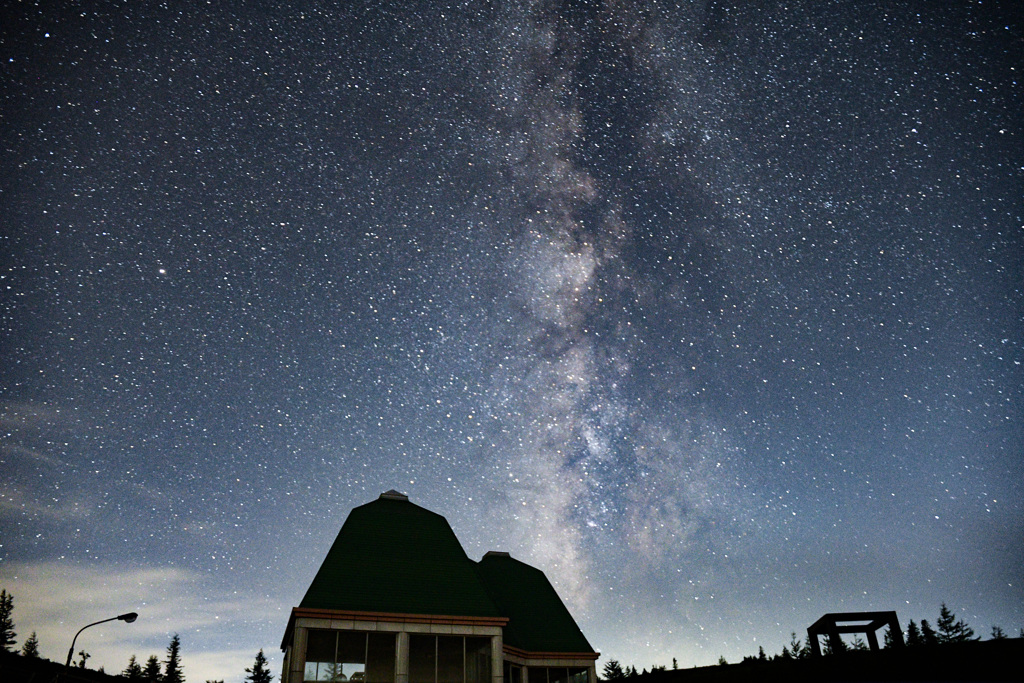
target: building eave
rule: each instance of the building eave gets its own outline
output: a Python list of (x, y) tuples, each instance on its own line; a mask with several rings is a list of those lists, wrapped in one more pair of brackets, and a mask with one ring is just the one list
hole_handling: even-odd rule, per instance
[(596, 652), (544, 652), (528, 651), (505, 644), (502, 649), (504, 653), (525, 660), (536, 660), (540, 659), (549, 660), (582, 660), (595, 661), (600, 657), (600, 653)]

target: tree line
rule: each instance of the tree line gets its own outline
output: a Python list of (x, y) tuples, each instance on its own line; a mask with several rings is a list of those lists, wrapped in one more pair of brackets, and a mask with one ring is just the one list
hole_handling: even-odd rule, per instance
[[(135, 654), (131, 655), (127, 667), (120, 673), (121, 677), (136, 683), (185, 683), (184, 673), (180, 654), (181, 642), (178, 634), (174, 634), (166, 651), (166, 657), (162, 664), (156, 655), (150, 655), (145, 664), (141, 664)], [(7, 652), (17, 652), (15, 627), (13, 619), (14, 597), (5, 590), (0, 590), (0, 647)], [(244, 670), (247, 674), (245, 681), (252, 683), (272, 683), (272, 675), (268, 667), (268, 662), (261, 648), (255, 658), (253, 666)], [(20, 653), (24, 657), (41, 659), (37, 634), (33, 632), (24, 643)], [(83, 649), (78, 652), (78, 658), (75, 667), (86, 668), (86, 662), (92, 656)], [(207, 681), (207, 683), (223, 683), (223, 681)]]
[[(908, 623), (903, 642), (907, 647), (929, 647), (981, 639), (963, 619), (959, 619), (943, 602), (934, 627), (927, 619), (922, 619), (919, 626), (913, 619)], [(740, 663), (803, 659), (813, 656), (810, 642), (802, 642), (793, 631), (789, 644), (784, 645), (780, 653), (770, 656), (760, 646), (757, 655), (744, 656)], [(623, 666), (618, 660), (612, 659), (603, 665), (601, 679), (605, 681), (623, 681), (647, 674), (646, 668), (640, 672), (633, 666)], [(827, 638), (822, 650), (823, 656), (848, 651), (868, 650), (869, 646), (859, 635), (855, 635), (848, 641), (841, 640), (834, 645)], [(883, 648), (892, 648), (900, 645), (895, 636), (887, 629), (884, 636)], [(992, 626), (990, 639), (999, 640), (1009, 637), (1000, 626)], [(649, 672), (665, 671), (667, 667), (654, 665)], [(729, 661), (720, 655), (718, 665), (727, 665)], [(677, 659), (673, 658), (672, 669), (678, 669)], [(1024, 638), (1024, 629), (1020, 629), (1020, 637)]]

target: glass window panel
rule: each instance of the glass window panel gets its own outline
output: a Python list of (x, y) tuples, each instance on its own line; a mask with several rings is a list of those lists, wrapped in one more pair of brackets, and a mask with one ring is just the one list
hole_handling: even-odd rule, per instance
[(344, 669), (342, 665), (337, 663), (333, 663), (321, 664), (319, 671), (319, 678), (316, 680), (334, 682), (342, 682), (348, 680), (344, 673)]
[(329, 666), (333, 665), (336, 643), (336, 632), (316, 629), (307, 631), (306, 661), (304, 675), (304, 681), (313, 681), (322, 680)]
[(364, 632), (340, 631), (336, 633), (338, 638), (337, 653), (337, 662), (364, 663), (366, 654), (366, 638), (367, 634)]
[[(466, 678), (466, 683), (490, 683), (491, 671), (491, 639), (484, 637), (465, 637), (466, 660), (465, 664)], [(505, 683), (511, 683), (507, 678)]]
[(329, 662), (334, 660), (335, 649), (336, 645), (336, 632), (327, 630), (308, 630), (307, 636), (306, 661), (310, 661)]
[(551, 667), (548, 671), (548, 677), (549, 683), (568, 683), (569, 673), (567, 668), (557, 667)]
[(332, 677), (326, 680), (343, 682), (354, 681), (363, 681), (365, 676), (365, 667), (367, 632), (361, 632), (339, 631), (337, 635), (338, 642), (335, 665), (330, 672)]
[(394, 683), (395, 677), (396, 643), (396, 633), (370, 633), (368, 640), (366, 670), (365, 675), (367, 683)]
[(464, 673), (463, 669), (464, 659), (464, 639), (460, 636), (437, 636), (437, 683), (463, 683)]
[(570, 678), (570, 683), (588, 683), (589, 671), (587, 668), (569, 668)]
[(436, 667), (436, 642), (434, 636), (411, 634), (409, 646), (409, 683), (434, 683)]

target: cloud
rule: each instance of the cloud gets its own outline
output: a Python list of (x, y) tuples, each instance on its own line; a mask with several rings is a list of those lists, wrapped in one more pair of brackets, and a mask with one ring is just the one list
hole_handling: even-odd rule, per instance
[(8, 443), (0, 443), (0, 451), (7, 455), (24, 458), (53, 467), (60, 467), (64, 465), (63, 461), (40, 450), (31, 448), (20, 444)]
[[(185, 664), (185, 670), (186, 678), (192, 680), (237, 680), (244, 676), (245, 668), (252, 668), (258, 648), (254, 650), (244, 649), (209, 651), (189, 655)], [(264, 654), (268, 660), (268, 668), (276, 681), (282, 667), (278, 651), (274, 648), (270, 650), (264, 648)], [(194, 673), (202, 670), (201, 676)]]
[[(156, 567), (129, 569), (111, 566), (80, 566), (58, 561), (29, 564), (0, 564), (0, 585), (14, 596), (14, 618), (19, 645), (35, 630), (43, 657), (63, 662), (75, 632), (87, 624), (135, 610), (140, 616), (133, 625), (115, 621), (92, 627), (78, 638), (74, 652), (83, 649), (90, 653), (89, 668), (104, 667), (108, 673), (122, 671), (133, 653), (141, 663), (152, 653), (163, 659), (171, 635), (178, 632), (182, 640), (182, 657), (188, 679), (241, 678), (261, 646), (269, 657), (276, 651), (278, 631), (283, 630), (288, 612), (284, 604), (267, 597), (218, 587), (215, 577), (173, 567)], [(238, 647), (242, 643), (252, 643), (247, 648)]]
[(0, 427), (6, 431), (10, 431), (22, 429), (37, 429), (48, 428), (67, 429), (79, 424), (78, 418), (73, 417), (70, 411), (35, 402), (18, 402), (8, 401), (0, 405)]
[(5, 485), (0, 491), (0, 516), (12, 513), (55, 521), (71, 521), (80, 520), (88, 517), (93, 508), (93, 504), (82, 498), (66, 498), (59, 502), (52, 499), (50, 504), (40, 502), (42, 495), (36, 495)]
[(59, 442), (78, 427), (80, 421), (71, 415), (69, 411), (43, 404), (26, 402), (0, 402), (0, 431), (4, 432), (0, 440), (0, 460), (9, 468), (23, 469), (27, 467), (43, 465), (51, 467), (60, 467), (65, 465), (64, 461), (50, 452), (54, 442)]
[(52, 452), (61, 448), (55, 444), (66, 443), (68, 436), (78, 428), (79, 420), (66, 410), (39, 403), (23, 402), (0, 403), (0, 464), (5, 468), (5, 480), (0, 489), (0, 517), (16, 516), (20, 519), (35, 518), (53, 521), (77, 521), (88, 515), (93, 505), (79, 493), (69, 495), (65, 490), (57, 498), (49, 481), (56, 470), (66, 467), (65, 461)]

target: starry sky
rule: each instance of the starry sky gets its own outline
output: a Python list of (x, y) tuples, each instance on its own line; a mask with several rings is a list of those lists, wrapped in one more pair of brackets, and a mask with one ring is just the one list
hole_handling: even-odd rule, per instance
[(182, 3), (6, 3), (0, 28), (0, 584), (14, 595), (18, 645), (35, 629), (44, 655), (59, 660), (82, 624), (136, 609), (140, 620), (92, 628), (78, 642), (109, 672), (163, 650), (177, 631), (188, 680), (239, 679), (262, 647), (278, 672), (282, 631), (350, 509), (394, 487), (447, 518), (472, 559), (497, 549), (544, 569), (597, 650), (626, 664), (696, 666), (776, 651), (827, 611), (896, 609), (902, 621), (935, 618), (943, 600), (981, 634), (1024, 627), (1024, 459), (1022, 343), (1022, 27), (1009, 2), (488, 2)]

